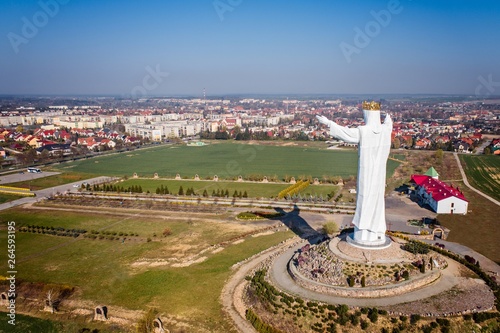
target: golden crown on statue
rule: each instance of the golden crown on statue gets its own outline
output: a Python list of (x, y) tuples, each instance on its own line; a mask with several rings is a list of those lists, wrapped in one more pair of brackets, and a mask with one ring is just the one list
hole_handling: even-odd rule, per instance
[(381, 109), (381, 104), (378, 102), (373, 101), (369, 102), (368, 101), (364, 101), (362, 105), (363, 110), (376, 111), (380, 111)]

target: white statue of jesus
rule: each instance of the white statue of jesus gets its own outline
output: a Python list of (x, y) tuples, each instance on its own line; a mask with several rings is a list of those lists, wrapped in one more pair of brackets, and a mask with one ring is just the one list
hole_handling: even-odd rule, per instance
[(390, 151), (392, 127), (392, 121), (389, 115), (386, 115), (383, 125), (381, 121), (380, 112), (380, 104), (373, 102), (363, 102), (363, 109), (365, 125), (354, 128), (350, 128), (341, 126), (323, 116), (317, 116), (318, 121), (330, 127), (330, 135), (349, 143), (357, 143), (359, 157), (357, 183), (357, 199), (355, 215), (353, 221), (355, 228), (353, 239), (356, 244), (370, 246), (383, 246), (386, 242), (385, 202), (384, 200), (386, 173), (386, 164)]

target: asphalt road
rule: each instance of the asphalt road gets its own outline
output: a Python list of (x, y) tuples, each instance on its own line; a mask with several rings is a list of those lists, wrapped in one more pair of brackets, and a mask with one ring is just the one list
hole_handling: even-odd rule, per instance
[(27, 172), (26, 169), (14, 173), (0, 176), (0, 184), (2, 185), (19, 182), (33, 180), (35, 179), (47, 177), (59, 174), (59, 172), (51, 172), (31, 173)]
[[(27, 197), (12, 201), (0, 204), (0, 211), (24, 204), (33, 203), (43, 199), (54, 195), (58, 193), (63, 193), (67, 192), (76, 191), (80, 185), (84, 182), (91, 184), (97, 183), (101, 183), (105, 181), (109, 181), (110, 177), (95, 177), (97, 178), (92, 178), (50, 188), (34, 191), (35, 197)], [(44, 175), (45, 177), (51, 175), (58, 173), (43, 172), (38, 174), (32, 174), (35, 175)], [(19, 174), (18, 176), (26, 176), (26, 174), (24, 175)]]

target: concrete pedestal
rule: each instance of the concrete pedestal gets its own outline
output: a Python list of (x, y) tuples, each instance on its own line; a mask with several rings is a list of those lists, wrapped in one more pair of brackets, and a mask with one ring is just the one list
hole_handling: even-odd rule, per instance
[(360, 230), (355, 226), (355, 231), (347, 237), (347, 242), (354, 246), (362, 248), (371, 249), (385, 249), (391, 245), (391, 240), (387, 237), (386, 237), (385, 233), (375, 233), (368, 230)]

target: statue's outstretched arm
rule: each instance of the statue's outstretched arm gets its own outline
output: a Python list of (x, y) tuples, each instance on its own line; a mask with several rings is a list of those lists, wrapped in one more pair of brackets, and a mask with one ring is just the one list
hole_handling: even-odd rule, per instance
[(330, 130), (330, 135), (334, 137), (349, 143), (359, 143), (359, 130), (356, 128), (350, 128), (341, 126), (323, 116), (316, 116), (319, 122), (329, 126)]
[(384, 124), (390, 125), (394, 124), (393, 123), (392, 119), (388, 113), (387, 113), (384, 120)]

